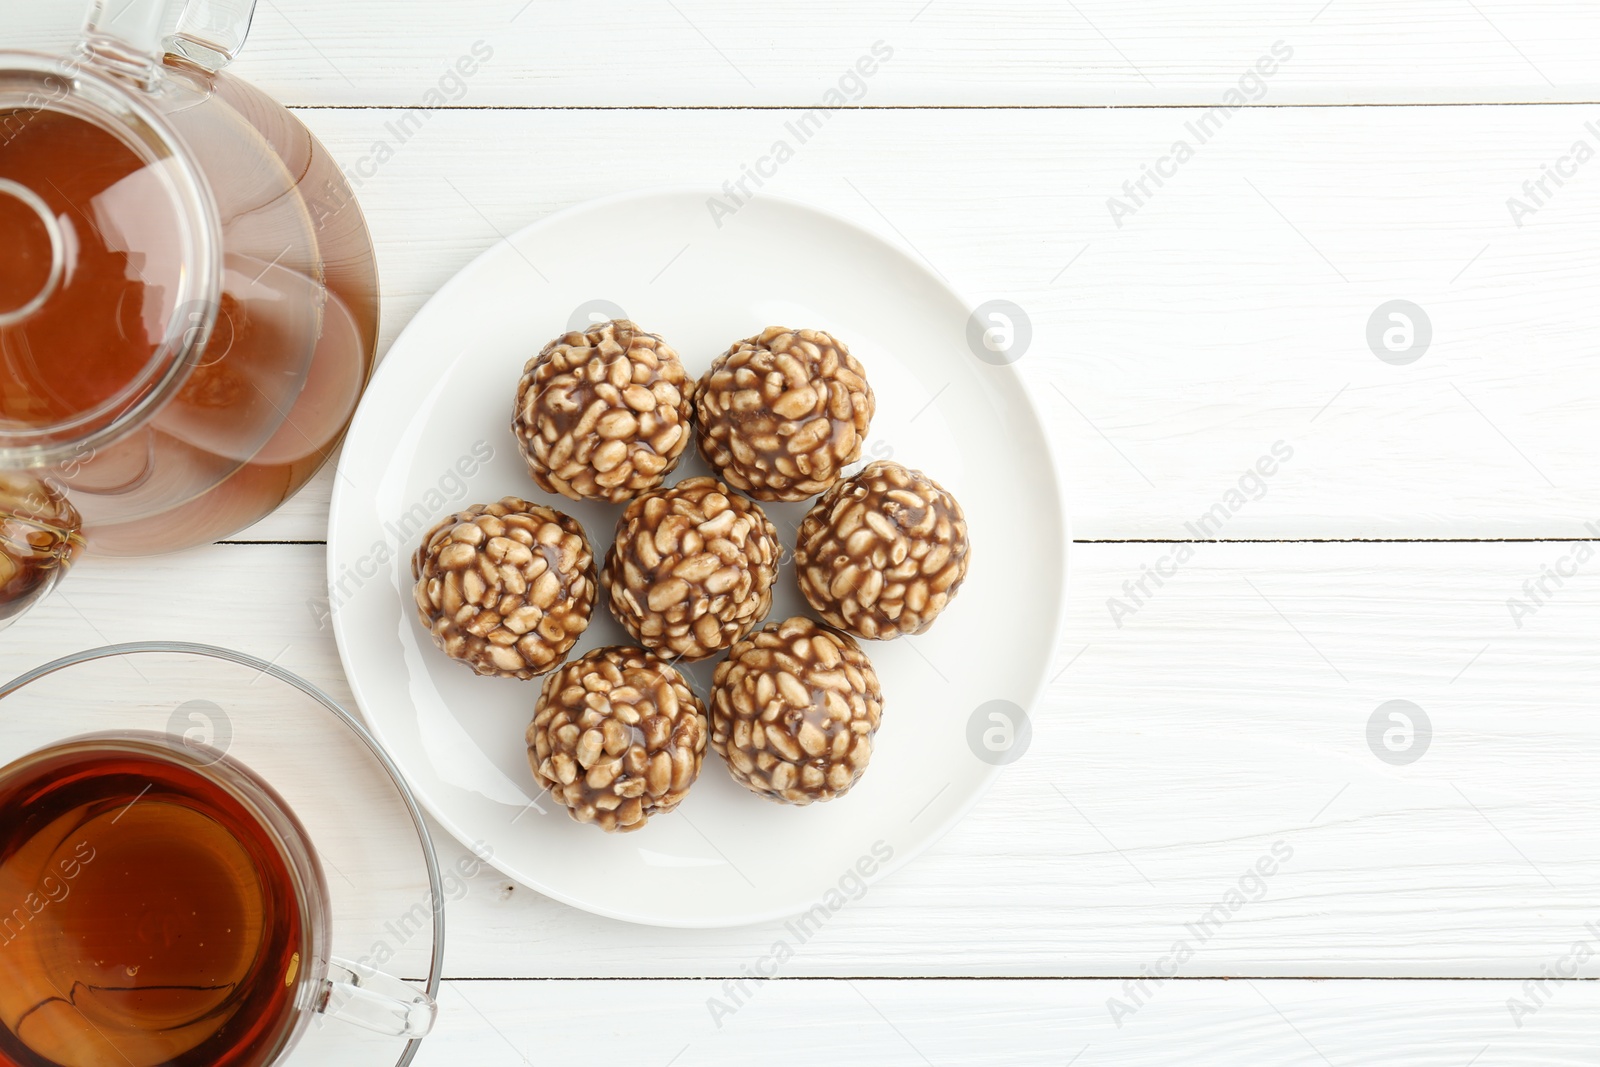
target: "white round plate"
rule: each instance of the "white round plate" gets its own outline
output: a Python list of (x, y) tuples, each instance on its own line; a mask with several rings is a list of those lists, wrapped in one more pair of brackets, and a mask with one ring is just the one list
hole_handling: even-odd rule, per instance
[[(568, 904), (621, 920), (667, 926), (733, 926), (798, 914), (897, 868), (930, 845), (974, 804), (996, 772), (1008, 732), (1026, 742), (1026, 722), (1007, 727), (992, 700), (1029, 708), (1043, 683), (1061, 613), (1067, 539), (1058, 481), (1038, 418), (1012, 368), (978, 358), (968, 338), (970, 307), (920, 261), (876, 234), (815, 208), (764, 196), (717, 220), (703, 191), (666, 189), (590, 202), (549, 216), (486, 252), (440, 290), (398, 338), (370, 385), (345, 444), (335, 485), (328, 545), (331, 614), (341, 656), (360, 709), (434, 817), (508, 876)], [(609, 547), (621, 507), (575, 503), (539, 492), (526, 473), (510, 429), (514, 392), (525, 361), (572, 324), (625, 314), (675, 347), (695, 376), (731, 343), (773, 324), (824, 329), (844, 339), (864, 366), (879, 402), (863, 459), (890, 458), (930, 474), (963, 502), (974, 546), (969, 577), (951, 606), (925, 636), (865, 644), (881, 678), (886, 708), (871, 766), (850, 795), (801, 809), (772, 803), (738, 787), (714, 752), (682, 807), (632, 834), (610, 835), (573, 821), (533, 782), (523, 739), (541, 683), (479, 678), (435, 649), (412, 604), (410, 557), (426, 528), (450, 512), (512, 494), (553, 505), (581, 521), (600, 560)], [(602, 605), (576, 651), (629, 641)], [(788, 567), (780, 574), (772, 621), (800, 612), (804, 606)], [(805, 504), (767, 507), (790, 550)], [(704, 697), (715, 660), (687, 671)], [(691, 455), (673, 479), (705, 471)]]

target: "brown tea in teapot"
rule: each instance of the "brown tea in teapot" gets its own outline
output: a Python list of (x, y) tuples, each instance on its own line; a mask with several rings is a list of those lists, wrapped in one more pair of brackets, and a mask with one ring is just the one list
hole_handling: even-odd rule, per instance
[(53, 238), (67, 241), (70, 251), (58, 292), (21, 323), (0, 327), (0, 370), (5, 386), (0, 396), (0, 419), (21, 426), (51, 425), (104, 404), (138, 379), (166, 330), (157, 322), (155, 337), (144, 320), (144, 308), (160, 306), (162, 288), (171, 288), (182, 265), (176, 257), (160, 262), (149, 245), (134, 253), (120, 249), (101, 229), (107, 220), (94, 218), (94, 205), (108, 196), (136, 196), (144, 161), (108, 131), (64, 112), (40, 110), (0, 115), (0, 173), (47, 204), (57, 237), (30, 204), (0, 186), (0, 229), (12, 247), (0, 260), (0, 312), (23, 307), (49, 284)]

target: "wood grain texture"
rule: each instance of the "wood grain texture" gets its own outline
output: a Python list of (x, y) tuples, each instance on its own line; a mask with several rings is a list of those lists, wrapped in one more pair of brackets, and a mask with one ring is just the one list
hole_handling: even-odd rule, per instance
[[(1600, 751), (1593, 697), (1600, 675), (1589, 646), (1600, 617), (1600, 578), (1594, 560), (1515, 627), (1506, 602), (1565, 551), (1549, 544), (1203, 545), (1119, 629), (1105, 602), (1176, 546), (1079, 545), (1060, 672), (1035, 712), (1032, 746), (966, 820), (922, 858), (833, 915), (784, 968), (785, 976), (1136, 976), (1203, 932), (1184, 976), (1535, 976), (1599, 915), (1590, 889), (1600, 875), (1600, 846), (1585, 828), (1600, 799), (1591, 768)], [(209, 641), (270, 658), (349, 699), (331, 637), (315, 627), (319, 546), (219, 546), (141, 565), (89, 560), (68, 592), (7, 633), (3, 664), (11, 672), (87, 645), (148, 637)], [(485, 870), (451, 904), (451, 977), (734, 977), (785, 933), (782, 922), (726, 931), (664, 931), (618, 924), (561, 906)], [(1368, 718), (1390, 699), (1413, 700), (1431, 720), (1431, 740), (1416, 763), (1393, 767), (1367, 747)], [(334, 780), (295, 784), (334, 807), (357, 802)], [(1249, 874), (1262, 859), (1288, 851), (1270, 876)], [(449, 864), (467, 854), (448, 839), (440, 846)], [(1231, 889), (1252, 900), (1228, 909)]]
[[(461, 0), (446, 6), (365, 1), (263, 0), (239, 72), (290, 104), (414, 106), (478, 40), (495, 54), (463, 91), (447, 83), (444, 99), (463, 106), (810, 106), (839, 84), (878, 40), (894, 48), (894, 56), (855, 102), (865, 105), (1207, 105), (1219, 102), (1278, 40), (1289, 44), (1295, 56), (1260, 99), (1268, 103), (1586, 101), (1600, 98), (1600, 82), (1592, 61), (1600, 14), (1581, 0), (1445, 2), (1441, 0), (1229, 0), (1168, 0), (1051, 2), (1046, 0), (772, 0), (756, 7), (706, 0), (616, 0), (579, 4), (547, 0)], [(21, 46), (56, 50), (70, 42), (85, 5), (78, 0), (13, 5), (0, 18), (0, 29)]]
[[(780, 169), (763, 191), (812, 201), (910, 244), (973, 301), (1012, 299), (1032, 319), (1033, 343), (1019, 363), (1059, 449), (1076, 536), (1086, 538), (1464, 537), (1589, 536), (1585, 523), (1600, 520), (1600, 478), (1589, 434), (1600, 391), (1600, 286), (1589, 245), (1600, 218), (1600, 171), (1581, 170), (1517, 227), (1505, 203), (1580, 136), (1600, 149), (1600, 107), (1273, 109), (1238, 115), (1118, 227), (1105, 205), (1194, 122), (1191, 111), (931, 111), (842, 113)], [(341, 162), (368, 174), (359, 188), (383, 264), (386, 345), (437, 287), (497, 239), (561, 207), (647, 183), (720, 187), (786, 136), (787, 112), (450, 112), (436, 114), (379, 166), (375, 146), (393, 141), (389, 111), (313, 111), (304, 116)], [(1367, 323), (1381, 304), (1399, 297), (1420, 305), (1432, 322), (1432, 343), (1417, 363), (1391, 366), (1368, 349)], [(1279, 440), (1295, 455), (1218, 528), (1188, 531)], [(321, 538), (328, 479), (247, 537)], [(961, 398), (946, 393), (935, 401), (957, 425)], [(583, 145), (584, 166), (558, 164), (573, 145)]]

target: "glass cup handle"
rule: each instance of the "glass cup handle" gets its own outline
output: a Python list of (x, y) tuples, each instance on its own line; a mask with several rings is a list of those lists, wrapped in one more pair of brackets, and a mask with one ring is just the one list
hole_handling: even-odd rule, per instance
[(361, 964), (332, 957), (317, 1006), (319, 1013), (381, 1034), (411, 1038), (421, 1038), (431, 1031), (437, 1013), (437, 1005), (431, 997), (407, 983)]

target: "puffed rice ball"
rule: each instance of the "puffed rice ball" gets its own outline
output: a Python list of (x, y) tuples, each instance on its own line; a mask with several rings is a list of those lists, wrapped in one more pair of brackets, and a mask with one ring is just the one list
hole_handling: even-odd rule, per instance
[(589, 623), (596, 593), (596, 573), (592, 551), (577, 520), (553, 509), (511, 496), (495, 504), (477, 505), (445, 518), (429, 531), (413, 557), (414, 597), (421, 621), (442, 651), (482, 675), (530, 679), (552, 669), (563, 661)]
[(527, 364), (518, 388), (513, 428), (531, 476), (541, 489), (575, 499), (621, 503), (659, 486), (676, 467), (691, 438), (693, 383), (672, 347), (628, 320), (614, 320), (555, 339)]
[(563, 803), (576, 821), (595, 824), (607, 832), (628, 832), (644, 827), (650, 818), (676, 809), (699, 774), (707, 740), (706, 716), (701, 704), (679, 671), (642, 648), (616, 646), (595, 649), (547, 677), (526, 735), (529, 761), (537, 781)]
[(613, 614), (636, 641), (669, 660), (704, 660), (727, 648), (764, 619), (770, 610), (781, 550), (776, 530), (760, 508), (712, 478), (700, 476), (648, 494), (630, 503), (618, 523), (615, 542), (607, 554), (602, 574)]
[(923, 473), (889, 461), (878, 461), (838, 484), (820, 499), (800, 524), (795, 553), (797, 581), (806, 599), (828, 624), (865, 639), (883, 640), (926, 631), (959, 590), (969, 568), (971, 549), (964, 512), (953, 496)]
[(798, 805), (834, 799), (847, 793), (867, 769), (884, 706), (879, 679), (866, 655), (851, 637), (823, 628), (806, 617), (795, 617), (756, 632), (735, 645), (715, 671), (710, 709), (712, 747), (723, 757), (734, 778), (751, 791), (772, 800)]
[(762, 501), (801, 501), (829, 489), (841, 475), (842, 469), (858, 459), (875, 411), (875, 398), (863, 369), (844, 344), (823, 331), (770, 327), (760, 334), (737, 343), (714, 361), (697, 389), (698, 447), (703, 457), (728, 484)]

